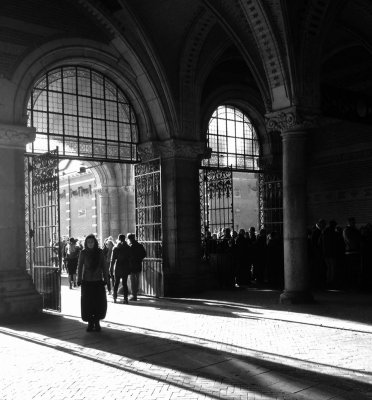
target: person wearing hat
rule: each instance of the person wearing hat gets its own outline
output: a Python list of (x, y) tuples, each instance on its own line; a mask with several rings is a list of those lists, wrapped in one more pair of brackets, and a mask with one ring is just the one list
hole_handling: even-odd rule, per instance
[(76, 277), (77, 269), (79, 254), (81, 249), (77, 244), (77, 239), (71, 237), (66, 245), (65, 250), (64, 259), (68, 274), (68, 278), (70, 289), (72, 289), (72, 287), (76, 287)]

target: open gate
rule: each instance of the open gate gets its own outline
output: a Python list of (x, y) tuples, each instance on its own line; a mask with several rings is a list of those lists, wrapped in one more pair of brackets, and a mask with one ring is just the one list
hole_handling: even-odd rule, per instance
[(259, 218), (260, 228), (265, 228), (268, 233), (275, 231), (283, 238), (283, 186), (281, 178), (279, 176), (275, 175), (261, 173), (259, 176)]
[(157, 159), (135, 165), (135, 202), (136, 236), (138, 241), (142, 243), (146, 249), (147, 255), (143, 262), (143, 266), (140, 284), (140, 292), (146, 295), (160, 297), (164, 295), (163, 261), (162, 256), (162, 205), (160, 160)]
[(61, 264), (62, 248), (60, 236), (59, 185), (58, 167), (59, 163), (58, 150), (40, 155), (26, 155), (26, 174), (26, 259), (36, 290), (43, 296), (43, 308), (61, 311)]
[(232, 232), (234, 225), (233, 202), (233, 175), (231, 167), (227, 169), (215, 168), (202, 168), (199, 173), (200, 194), (201, 228), (202, 236), (206, 237), (207, 232), (221, 234), (224, 228), (229, 228)]

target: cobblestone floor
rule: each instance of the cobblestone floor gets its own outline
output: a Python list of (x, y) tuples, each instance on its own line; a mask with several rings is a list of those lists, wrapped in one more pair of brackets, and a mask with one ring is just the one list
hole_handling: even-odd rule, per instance
[(171, 298), (155, 299), (143, 297), (136, 303), (126, 305), (109, 301), (107, 317), (103, 322), (101, 332), (86, 332), (86, 326), (80, 319), (80, 289), (69, 290), (65, 285), (62, 289), (62, 313), (44, 312), (38, 319), (7, 322), (0, 322), (0, 400), (43, 399), (47, 400), (142, 399), (291, 399), (305, 400), (348, 399), (357, 400), (372, 399), (372, 295), (334, 292), (316, 293), (316, 304), (304, 306), (285, 306), (278, 304), (279, 292), (249, 289), (209, 292), (194, 298)]

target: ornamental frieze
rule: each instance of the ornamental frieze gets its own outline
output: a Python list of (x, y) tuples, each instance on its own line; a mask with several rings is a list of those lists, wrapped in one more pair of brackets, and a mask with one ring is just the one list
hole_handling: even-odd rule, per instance
[(34, 141), (36, 134), (36, 129), (24, 126), (5, 124), (0, 124), (0, 147), (18, 148), (24, 150), (26, 145)]

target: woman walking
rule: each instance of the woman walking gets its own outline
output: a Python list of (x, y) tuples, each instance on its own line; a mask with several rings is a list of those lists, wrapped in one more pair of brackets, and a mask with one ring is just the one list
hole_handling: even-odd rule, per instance
[(107, 309), (107, 300), (105, 286), (108, 281), (108, 269), (104, 258), (103, 251), (99, 248), (97, 239), (92, 233), (86, 237), (84, 244), (84, 249), (80, 252), (78, 264), (78, 285), (81, 286), (81, 316), (83, 321), (88, 322), (87, 331), (101, 331), (100, 320), (105, 318)]

